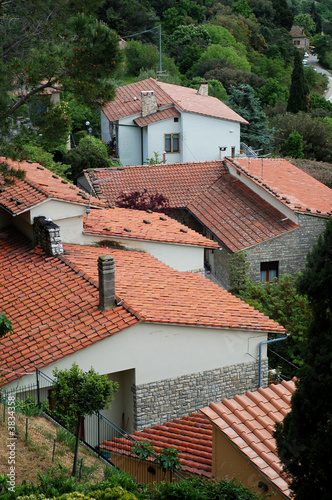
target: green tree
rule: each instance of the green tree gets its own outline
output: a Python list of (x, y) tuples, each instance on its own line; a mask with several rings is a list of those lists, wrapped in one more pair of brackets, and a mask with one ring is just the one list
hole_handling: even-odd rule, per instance
[[(26, 175), (26, 173), (24, 170), (11, 168), (8, 164), (4, 162), (0, 162), (0, 175), (2, 176), (4, 184), (7, 185), (13, 184), (15, 181), (15, 179), (24, 179)], [(2, 318), (3, 325), (6, 325), (4, 318)]]
[(248, 85), (242, 85), (236, 88), (231, 86), (229, 93), (229, 106), (249, 122), (249, 125), (241, 125), (241, 140), (254, 149), (270, 152), (272, 146), (271, 142), (273, 137), (273, 130), (269, 128), (269, 126), (266, 114), (262, 110), (260, 100), (255, 95), (254, 89)]
[(302, 13), (295, 16), (293, 22), (295, 26), (299, 26), (303, 28), (307, 36), (312, 36), (315, 32), (316, 27), (315, 23), (312, 18), (310, 14)]
[(1, 27), (0, 46), (0, 125), (5, 126), (4, 120), (11, 117), (36, 95), (42, 92), (49, 87), (74, 91), (77, 98), (86, 104), (103, 103), (113, 99), (114, 89), (109, 80), (121, 59), (117, 35), (103, 23), (99, 22), (94, 15), (102, 0), (45, 0), (41, 8), (37, 8), (35, 0), (9, 0), (0, 4)]
[(292, 158), (304, 158), (303, 147), (303, 137), (295, 130), (290, 134), (285, 143), (287, 157), (288, 156)]
[(242, 251), (233, 253), (229, 258), (228, 263), (228, 270), (229, 284), (230, 292), (236, 295), (245, 290), (249, 279), (250, 264), (248, 260), (244, 251)]
[(248, 0), (237, 0), (232, 4), (232, 8), (235, 13), (245, 18), (249, 18), (252, 14), (253, 12), (247, 1)]
[(305, 338), (308, 323), (311, 319), (311, 310), (306, 296), (299, 293), (296, 288), (296, 277), (289, 275), (282, 275), (271, 282), (254, 284), (250, 281), (246, 281), (246, 286), (239, 291), (238, 295), (249, 304), (276, 321), (286, 328), (290, 335), (286, 342), (279, 342), (273, 346), (273, 350), (278, 354), (274, 355), (270, 350), (269, 355), (269, 363), (272, 368), (281, 366), (283, 376), (290, 378), (297, 374), (297, 369), (289, 363), (299, 366), (302, 364), (302, 348)]
[(11, 322), (4, 313), (0, 313), (0, 338), (4, 336), (8, 333), (11, 333), (12, 331), (12, 324)]
[(101, 140), (91, 135), (87, 135), (81, 139), (78, 146), (74, 149), (70, 150), (64, 158), (64, 163), (70, 166), (70, 172), (67, 174), (69, 178), (73, 180), (80, 173), (84, 170), (90, 168), (109, 168), (112, 164), (108, 157), (107, 147), (103, 144)]
[(60, 370), (56, 368), (53, 372), (55, 378), (53, 388), (52, 397), (54, 397), (57, 410), (73, 416), (76, 422), (76, 442), (72, 474), (75, 478), (77, 471), (77, 464), (79, 439), (82, 419), (85, 415), (91, 415), (95, 412), (109, 407), (110, 403), (113, 399), (113, 393), (118, 390), (118, 383), (107, 380), (107, 375), (100, 376), (92, 367), (88, 372), (83, 372), (74, 362), (70, 369)]
[(313, 313), (313, 318), (308, 329), (307, 338), (303, 357), (304, 363), (298, 375), (297, 388), (291, 400), (291, 411), (277, 427), (275, 434), (279, 456), (284, 465), (284, 470), (291, 480), (291, 488), (295, 495), (296, 500), (305, 500), (314, 498), (316, 500), (327, 500), (331, 497), (330, 478), (332, 467), (332, 399), (328, 396), (332, 391), (332, 376), (331, 372), (332, 360), (331, 340), (332, 334), (332, 220), (328, 220), (325, 231), (318, 239), (317, 243), (307, 257), (306, 267), (297, 284), (299, 293), (307, 294)]
[(300, 111), (306, 111), (308, 107), (308, 90), (305, 81), (302, 61), (302, 57), (300, 51), (296, 50), (294, 58), (294, 65), (291, 79), (291, 83), (288, 102), (287, 105), (287, 111), (293, 113), (297, 113)]

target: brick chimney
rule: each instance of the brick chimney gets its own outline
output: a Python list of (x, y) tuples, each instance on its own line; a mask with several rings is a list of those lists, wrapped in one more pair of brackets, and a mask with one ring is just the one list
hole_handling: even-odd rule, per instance
[(198, 95), (208, 96), (208, 82), (206, 81), (200, 83), (200, 86), (197, 92)]
[(105, 311), (112, 308), (116, 306), (115, 291), (115, 263), (113, 257), (108, 255), (98, 257), (98, 264), (99, 286), (99, 310)]
[(141, 99), (142, 117), (144, 117), (150, 114), (157, 112), (158, 108), (155, 97), (154, 92), (155, 91), (141, 91)]
[(33, 229), (34, 243), (41, 246), (48, 255), (54, 256), (63, 253), (63, 248), (60, 233), (60, 227), (51, 221), (43, 216), (39, 216), (34, 218)]

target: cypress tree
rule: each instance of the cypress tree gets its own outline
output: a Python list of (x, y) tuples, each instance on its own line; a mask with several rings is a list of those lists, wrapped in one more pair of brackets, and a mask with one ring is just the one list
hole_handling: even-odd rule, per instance
[(284, 465), (284, 470), (291, 480), (291, 488), (295, 495), (296, 500), (326, 500), (331, 499), (331, 489), (330, 482), (332, 467), (332, 352), (331, 346), (332, 334), (332, 219), (327, 224), (324, 232), (307, 258), (306, 268), (298, 280), (297, 287), (299, 292), (308, 296), (313, 312), (313, 319), (309, 327), (304, 353), (304, 365), (300, 370), (296, 389), (291, 402), (291, 411), (285, 418), (282, 424), (277, 425), (275, 434), (279, 456)]
[(307, 86), (305, 82), (302, 60), (300, 52), (296, 50), (294, 58), (294, 65), (292, 74), (291, 79), (291, 83), (289, 97), (287, 107), (287, 111), (292, 113), (296, 113), (300, 111), (307, 111), (308, 103), (307, 97), (308, 93)]

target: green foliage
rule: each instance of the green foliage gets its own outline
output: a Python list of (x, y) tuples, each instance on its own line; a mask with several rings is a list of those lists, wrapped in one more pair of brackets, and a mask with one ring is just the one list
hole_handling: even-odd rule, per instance
[(286, 151), (286, 155), (292, 158), (304, 158), (303, 147), (303, 138), (296, 130), (290, 134), (285, 143)]
[(291, 480), (291, 488), (297, 500), (305, 500), (309, 498), (314, 498), (318, 500), (327, 500), (330, 495), (330, 474), (332, 467), (331, 449), (332, 445), (332, 401), (330, 397), (325, 397), (332, 392), (332, 378), (331, 374), (332, 358), (331, 344), (332, 326), (332, 221), (328, 220), (325, 230), (308, 256), (305, 269), (297, 284), (299, 292), (307, 295), (313, 311), (313, 318), (309, 326), (303, 357), (304, 364), (299, 372), (297, 387), (291, 401), (291, 411), (277, 427), (275, 435), (277, 444), (278, 454), (284, 464), (284, 469), (287, 475)]
[[(287, 341), (277, 343), (273, 346), (273, 350), (286, 359), (297, 366), (302, 365), (302, 353), (303, 343), (305, 342), (307, 326), (311, 319), (311, 309), (307, 297), (299, 293), (296, 288), (296, 277), (289, 275), (281, 275), (279, 278), (267, 283), (260, 283), (256, 285), (249, 281), (246, 287), (243, 291), (240, 290), (239, 296), (249, 304), (276, 321), (286, 328), (290, 335)], [(271, 356), (269, 363), (272, 368), (282, 366), (282, 373), (284, 377), (291, 377), (298, 373), (293, 367), (279, 357)]]
[(45, 102), (45, 107), (42, 109), (37, 109), (31, 106), (30, 113), (30, 118), (40, 142), (41, 145), (45, 150), (50, 151), (65, 149), (68, 141), (71, 128), (71, 119), (67, 112), (67, 105), (63, 103), (54, 105)]
[(229, 258), (228, 261), (228, 266), (229, 288), (231, 293), (238, 294), (246, 288), (249, 278), (250, 264), (247, 259), (245, 251), (234, 252)]
[(147, 158), (146, 157), (146, 161), (149, 165), (162, 164), (163, 162), (163, 160), (159, 157), (159, 153), (155, 151), (153, 153), (153, 157)]
[(59, 443), (63, 443), (67, 445), (70, 450), (70, 451), (74, 452), (75, 450), (75, 445), (76, 439), (74, 435), (70, 432), (66, 430), (61, 428), (57, 428), (56, 433), (56, 439)]
[(214, 500), (218, 499), (227, 500), (258, 500), (260, 497), (243, 486), (235, 480), (223, 480), (219, 481), (215, 480), (209, 480), (202, 478), (192, 477), (177, 483), (170, 483), (164, 482), (155, 486), (155, 491), (149, 498), (156, 500)]
[(15, 405), (16, 403), (16, 409), (17, 413), (20, 413), (28, 417), (40, 416), (46, 411), (48, 410), (48, 402), (43, 401), (38, 404), (37, 399), (27, 394), (25, 400), (21, 400), (17, 399)]
[(72, 180), (85, 169), (92, 168), (106, 168), (110, 167), (112, 163), (108, 158), (108, 154), (107, 147), (103, 144), (101, 140), (91, 135), (87, 135), (81, 139), (78, 146), (67, 153), (67, 154), (64, 158), (64, 162), (68, 165), (70, 165), (70, 172), (68, 175)]
[(101, 376), (92, 368), (87, 372), (83, 372), (75, 362), (70, 369), (60, 370), (56, 368), (53, 372), (55, 378), (52, 395), (57, 409), (62, 408), (62, 412), (70, 416), (75, 415), (77, 424), (76, 431), (76, 444), (73, 468), (73, 476), (75, 476), (77, 471), (77, 457), (81, 417), (92, 414), (95, 412), (108, 407), (113, 398), (113, 393), (118, 390), (118, 382), (113, 382), (108, 380), (106, 375)]
[[(0, 313), (0, 338), (4, 336), (8, 333), (12, 333), (13, 328), (11, 322), (4, 313)], [(0, 173), (1, 171), (1, 163), (0, 165)]]
[[(140, 76), (142, 72), (153, 71), (153, 77), (156, 77), (156, 69), (159, 68), (159, 51), (156, 45), (149, 44), (131, 40), (127, 42), (125, 49), (125, 56), (126, 60), (125, 69), (127, 74), (136, 76), (142, 79)], [(173, 60), (162, 53), (162, 67), (171, 77), (176, 78), (179, 72)]]
[(131, 449), (131, 452), (137, 456), (140, 460), (146, 460), (154, 454), (154, 449), (150, 442), (146, 441), (136, 441), (138, 442), (134, 443)]
[(225, 59), (228, 64), (232, 64), (238, 69), (245, 71), (250, 71), (250, 64), (247, 59), (246, 56), (241, 53), (239, 53), (237, 49), (233, 47), (224, 47), (220, 45), (213, 44), (208, 47), (200, 57), (199, 62), (218, 59), (221, 60)]
[(162, 471), (171, 470), (181, 470), (181, 463), (178, 457), (178, 451), (175, 449), (169, 448), (165, 448), (158, 453), (154, 461), (155, 465), (156, 464), (164, 470)]
[(276, 105), (280, 101), (287, 102), (288, 98), (288, 91), (287, 87), (282, 85), (278, 83), (278, 81), (272, 78), (268, 78), (265, 84), (256, 91), (257, 95), (260, 99), (261, 103), (272, 107)]
[(332, 161), (332, 134), (328, 124), (319, 118), (313, 118), (309, 113), (300, 113), (294, 114), (290, 113), (286, 113), (277, 116), (271, 120), (275, 130), (275, 135), (280, 141), (278, 143), (282, 155), (286, 156), (286, 141), (290, 134), (296, 130), (303, 138), (303, 150), (305, 158), (330, 162)]
[(256, 150), (263, 150), (263, 152), (271, 152), (271, 137), (273, 133), (273, 130), (269, 128), (269, 125), (266, 114), (262, 110), (260, 100), (256, 97), (253, 88), (248, 85), (242, 85), (237, 88), (233, 87), (230, 88), (228, 105), (249, 122), (249, 125), (241, 125), (241, 140)]
[[(106, 81), (114, 72), (121, 58), (116, 35), (107, 26), (96, 19), (95, 12), (102, 0), (90, 0), (83, 3), (78, 0), (67, 2), (60, 0), (44, 0), (43, 9), (36, 9), (34, 0), (17, 0), (1, 3), (3, 30), (1, 58), (0, 89), (2, 96), (0, 103), (1, 124), (3, 125), (6, 118), (11, 116), (34, 96), (47, 87), (57, 86), (64, 90), (72, 90), (80, 101), (89, 104), (108, 101), (114, 96), (114, 88)], [(14, 91), (14, 85), (20, 88), (25, 87), (26, 93), (16, 96), (14, 104), (10, 93), (3, 94), (3, 89)]]
[(305, 34), (308, 36), (312, 36), (315, 32), (316, 27), (311, 15), (305, 13), (301, 13), (296, 15), (293, 22), (295, 26), (299, 26), (303, 28), (304, 28)]
[(235, 0), (237, 1), (233, 2), (232, 7), (233, 11), (239, 15), (245, 18), (249, 18), (252, 14), (253, 12), (247, 1), (248, 0)]
[[(214, 97), (218, 98), (219, 100), (223, 101), (227, 100), (228, 96), (226, 91), (224, 87), (220, 81), (216, 80), (212, 79), (214, 80), (208, 80), (208, 95)], [(198, 90), (200, 85), (202, 81), (202, 78), (198, 77), (194, 77), (190, 82), (189, 86), (190, 88), (194, 88)]]
[(292, 74), (291, 83), (288, 102), (287, 107), (287, 112), (297, 113), (300, 111), (306, 111), (308, 107), (308, 90), (305, 81), (302, 60), (302, 58), (299, 51), (296, 49), (294, 59), (294, 65)]

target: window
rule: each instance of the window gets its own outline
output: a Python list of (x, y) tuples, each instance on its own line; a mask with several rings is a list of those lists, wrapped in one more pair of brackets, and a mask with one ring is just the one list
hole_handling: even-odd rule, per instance
[(165, 134), (165, 151), (168, 153), (180, 152), (180, 134)]
[(274, 261), (270, 262), (262, 262), (260, 265), (260, 281), (264, 282), (268, 282), (273, 280), (274, 278), (278, 277), (278, 261)]

